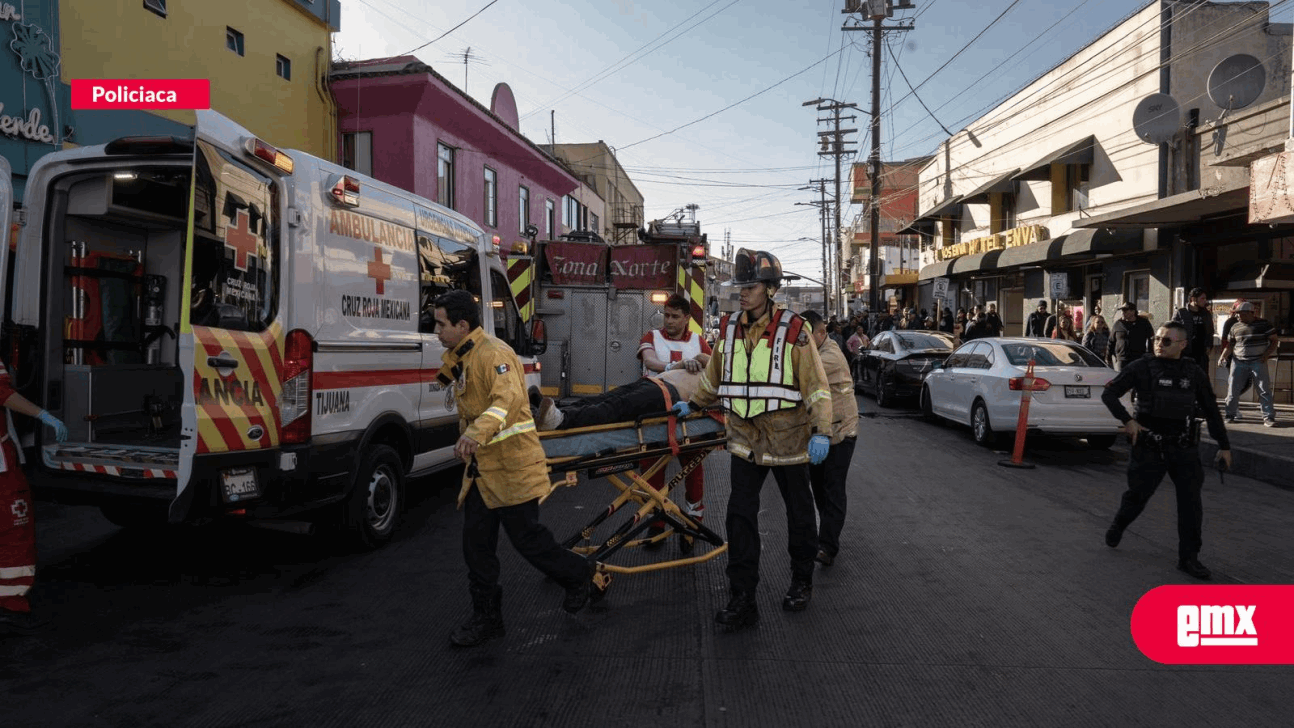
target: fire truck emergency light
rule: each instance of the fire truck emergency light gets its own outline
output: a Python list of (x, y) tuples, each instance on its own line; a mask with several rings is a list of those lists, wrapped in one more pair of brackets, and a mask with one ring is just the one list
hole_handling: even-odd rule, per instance
[(653, 291), (650, 295), (651, 304), (662, 305), (667, 301), (669, 297), (668, 293), (661, 291)]
[(292, 159), (272, 146), (256, 138), (249, 138), (247, 142), (247, 151), (254, 156), (265, 161), (286, 173), (291, 174), (294, 169), (294, 163)]

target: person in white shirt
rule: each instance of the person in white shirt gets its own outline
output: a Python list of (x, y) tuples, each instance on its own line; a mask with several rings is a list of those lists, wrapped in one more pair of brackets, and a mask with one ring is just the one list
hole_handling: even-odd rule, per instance
[(682, 295), (675, 293), (664, 304), (663, 312), (664, 326), (660, 329), (655, 329), (643, 334), (637, 355), (643, 361), (643, 376), (647, 377), (671, 369), (684, 368), (691, 373), (700, 373), (709, 361), (711, 350), (710, 345), (699, 334), (689, 331), (691, 304)]

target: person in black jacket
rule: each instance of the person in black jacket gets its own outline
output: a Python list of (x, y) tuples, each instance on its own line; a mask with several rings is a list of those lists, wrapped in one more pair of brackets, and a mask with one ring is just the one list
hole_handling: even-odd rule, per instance
[(1045, 337), (1045, 329), (1046, 323), (1049, 317), (1047, 308), (1048, 306), (1047, 300), (1043, 299), (1038, 301), (1037, 310), (1029, 316), (1026, 322), (1024, 336), (1041, 338)]
[(996, 303), (991, 302), (987, 304), (988, 308), (986, 315), (986, 320), (992, 332), (992, 336), (997, 337), (1002, 336), (1004, 328), (1004, 324), (996, 308)]
[(1194, 360), (1207, 373), (1213, 344), (1215, 326), (1207, 292), (1198, 286), (1190, 291), (1188, 305), (1178, 310), (1172, 320), (1182, 323), (1188, 331), (1189, 343), (1187, 351), (1184, 355)]
[(1126, 301), (1119, 309), (1123, 317), (1112, 326), (1106, 359), (1116, 371), (1120, 371), (1131, 362), (1142, 357), (1151, 350), (1155, 331), (1148, 320), (1138, 316), (1135, 304)]
[[(1207, 580), (1212, 576), (1209, 571), (1197, 558), (1202, 544), (1202, 503), (1200, 494), (1204, 476), (1197, 443), (1191, 436), (1191, 419), (1197, 408), (1205, 417), (1211, 437), (1218, 443), (1217, 459), (1229, 468), (1232, 460), (1226, 429), (1208, 376), (1191, 359), (1182, 356), (1188, 341), (1185, 327), (1174, 321), (1161, 326), (1154, 337), (1154, 356), (1145, 356), (1129, 363), (1105, 387), (1101, 397), (1108, 410), (1123, 423), (1132, 446), (1127, 474), (1128, 488), (1104, 540), (1109, 548), (1118, 547), (1125, 529), (1138, 517), (1166, 474), (1172, 479), (1177, 495), (1179, 547), (1178, 569), (1198, 579)], [(1129, 391), (1135, 391), (1135, 417), (1129, 414), (1119, 398)]]

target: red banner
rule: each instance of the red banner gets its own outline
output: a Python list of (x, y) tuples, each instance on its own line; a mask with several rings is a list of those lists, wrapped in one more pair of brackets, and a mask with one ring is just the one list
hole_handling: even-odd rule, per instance
[(551, 242), (545, 244), (545, 254), (548, 267), (554, 285), (599, 285), (605, 283), (607, 246), (599, 244)]
[(88, 109), (210, 109), (210, 81), (206, 79), (71, 79), (71, 108), (75, 110)]
[(681, 250), (677, 245), (631, 245), (612, 248), (611, 256), (611, 278), (613, 285), (620, 289), (673, 289), (676, 284), (676, 263)]
[(1131, 632), (1136, 645), (1146, 657), (1163, 664), (1294, 664), (1294, 626), (1288, 616), (1294, 612), (1294, 585), (1168, 585), (1152, 589), (1138, 601), (1131, 614)]

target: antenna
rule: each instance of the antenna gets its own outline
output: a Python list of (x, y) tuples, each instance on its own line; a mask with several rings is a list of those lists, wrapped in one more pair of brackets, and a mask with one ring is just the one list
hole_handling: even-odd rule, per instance
[(472, 48), (468, 46), (461, 52), (447, 54), (447, 59), (464, 65), (464, 84), (462, 89), (464, 93), (468, 93), (468, 71), (469, 65), (482, 66), (486, 66), (490, 65), (487, 61), (483, 60), (479, 52), (473, 52)]
[(1211, 72), (1208, 79), (1208, 95), (1215, 104), (1226, 111), (1231, 111), (1247, 107), (1257, 100), (1265, 88), (1266, 72), (1259, 59), (1247, 54), (1235, 54), (1218, 63)]
[(1155, 93), (1143, 98), (1134, 109), (1133, 118), (1133, 126), (1138, 136), (1142, 141), (1156, 145), (1169, 142), (1182, 126), (1180, 104), (1169, 94)]

